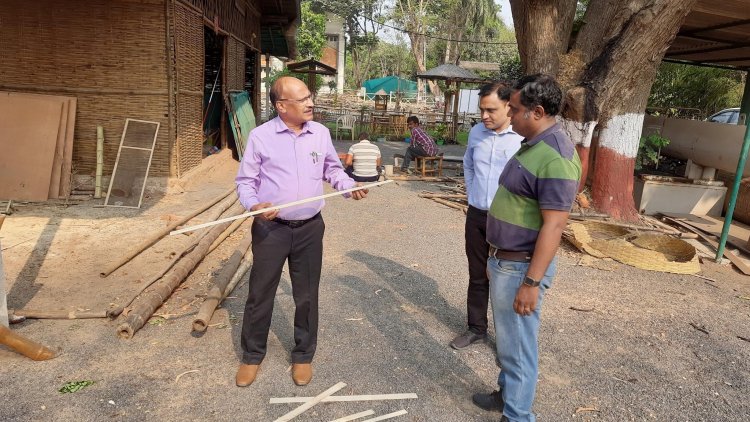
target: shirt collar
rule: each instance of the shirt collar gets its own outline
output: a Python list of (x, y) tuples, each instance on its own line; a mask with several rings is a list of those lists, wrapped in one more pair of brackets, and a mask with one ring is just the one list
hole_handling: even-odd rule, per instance
[[(278, 116), (274, 118), (275, 124), (275, 131), (278, 133), (284, 132), (286, 131), (293, 132), (286, 124), (281, 118), (282, 117)], [(310, 122), (305, 122), (302, 127), (300, 134), (305, 133), (313, 133), (314, 131)]]
[(530, 147), (534, 146), (551, 133), (558, 131), (560, 128), (559, 124), (555, 123), (555, 124), (548, 128), (532, 139), (525, 138), (522, 142)]
[(363, 143), (370, 144), (370, 141), (368, 140), (362, 140), (360, 141), (359, 142), (359, 143)]
[(496, 132), (495, 130), (487, 128), (482, 123), (478, 123), (483, 125), (482, 126), (483, 131), (487, 132), (494, 135), (494, 134), (499, 135), (510, 134), (514, 134), (518, 135), (517, 134), (513, 129), (511, 124), (507, 128), (500, 132)]

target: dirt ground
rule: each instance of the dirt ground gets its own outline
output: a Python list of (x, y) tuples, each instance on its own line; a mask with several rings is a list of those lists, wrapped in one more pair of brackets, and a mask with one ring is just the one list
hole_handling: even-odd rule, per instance
[[(240, 350), (238, 341), (247, 284), (243, 281), (215, 315), (206, 334), (191, 336), (190, 324), (213, 275), (243, 236), (239, 230), (207, 257), (146, 326), (129, 341), (116, 337), (116, 322), (103, 319), (77, 320), (31, 320), (11, 328), (60, 352), (56, 359), (34, 363), (0, 346), (0, 395), (4, 398), (0, 413), (1, 420), (272, 420), (295, 408), (295, 404), (268, 404), (271, 397), (315, 396), (341, 380), (349, 385), (337, 394), (417, 393), (416, 400), (319, 404), (296, 419), (323, 422), (372, 408), (379, 415), (404, 409), (410, 413), (395, 420), (428, 421), (496, 421), (500, 417), (473, 407), (470, 394), (496, 387), (497, 372), (492, 341), (456, 352), (447, 343), (464, 329), (467, 271), (463, 247), (463, 213), (416, 196), (423, 189), (437, 189), (425, 183), (393, 183), (373, 190), (365, 201), (330, 199), (323, 213), (327, 228), (320, 299), (320, 331), (313, 383), (297, 388), (289, 375), (294, 307), (286, 271), (278, 290), (267, 355), (256, 383), (246, 389), (233, 386)], [(750, 419), (750, 280), (730, 267), (704, 262), (702, 275), (711, 279), (646, 271), (607, 261), (589, 260), (566, 245), (561, 250), (558, 276), (545, 298), (540, 337), (540, 373), (535, 410), (540, 421), (644, 421), (737, 421)], [(105, 279), (97, 274), (143, 237), (230, 188), (237, 167), (223, 154), (206, 159), (203, 166), (183, 180), (172, 184), (167, 194), (150, 193), (140, 210), (99, 207), (101, 200), (70, 204), (20, 205), (0, 231), (10, 307), (40, 310), (104, 310), (128, 297), (143, 280), (164, 267), (189, 239), (185, 236), (169, 237)], [(68, 381), (92, 380), (94, 384), (72, 394), (57, 392)], [(382, 145), (385, 158), (405, 148), (403, 144)], [(461, 154), (461, 147), (450, 146), (447, 154)], [(351, 143), (337, 142), (337, 149), (344, 152)]]

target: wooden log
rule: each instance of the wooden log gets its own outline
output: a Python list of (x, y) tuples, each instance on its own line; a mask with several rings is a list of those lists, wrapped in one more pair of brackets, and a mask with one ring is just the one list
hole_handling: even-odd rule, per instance
[[(184, 224), (193, 218), (210, 208), (223, 199), (235, 192), (234, 187), (210, 201), (200, 208), (194, 211), (188, 215), (153, 234), (148, 238), (135, 247), (128, 251), (125, 256), (105, 270), (100, 273), (100, 277), (106, 277), (119, 268), (127, 263), (142, 252), (157, 242), (176, 228)], [(236, 192), (234, 198), (236, 201)]]
[[(194, 269), (206, 255), (211, 244), (229, 225), (228, 221), (211, 229), (198, 243), (195, 248), (176, 264), (160, 281), (156, 283), (133, 303), (132, 309), (117, 328), (117, 333), (120, 338), (130, 339), (145, 323), (153, 314)], [(237, 202), (227, 213), (229, 215), (241, 213), (245, 208)]]
[(41, 310), (35, 310), (21, 309), (12, 311), (12, 314), (18, 317), (23, 317), (31, 319), (83, 319), (106, 318), (108, 315), (106, 311), (82, 311), (74, 310), (76, 311), (56, 310), (49, 311)]
[(226, 299), (230, 295), (237, 285), (238, 283), (252, 266), (252, 258), (246, 255), (245, 259), (243, 259), (239, 267), (230, 281), (225, 290), (222, 297), (222, 300)]
[(21, 335), (0, 324), (0, 343), (25, 356), (33, 360), (38, 361), (46, 360), (54, 358), (55, 354), (52, 350)]
[(212, 281), (212, 285), (208, 292), (207, 296), (193, 320), (192, 327), (192, 332), (205, 332), (216, 308), (223, 298), (223, 295), (229, 283), (239, 268), (242, 259), (249, 249), (252, 239), (251, 230), (248, 230), (246, 235), (225, 264), (220, 272), (216, 275)]

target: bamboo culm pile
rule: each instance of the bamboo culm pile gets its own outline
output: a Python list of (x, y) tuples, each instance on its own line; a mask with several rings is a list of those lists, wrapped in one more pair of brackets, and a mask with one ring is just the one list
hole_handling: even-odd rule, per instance
[[(120, 338), (130, 339), (143, 325), (195, 268), (206, 255), (211, 245), (231, 223), (227, 222), (213, 227), (208, 232), (198, 243), (193, 250), (183, 258), (162, 278), (147, 290), (132, 304), (131, 310), (117, 328), (117, 333)], [(228, 210), (226, 216), (239, 215), (245, 211), (241, 204), (237, 203)]]

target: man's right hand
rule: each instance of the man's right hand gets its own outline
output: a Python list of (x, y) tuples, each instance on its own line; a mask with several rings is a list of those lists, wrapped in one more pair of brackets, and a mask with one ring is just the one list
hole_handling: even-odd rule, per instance
[[(272, 220), (276, 218), (279, 214), (279, 210), (271, 210), (264, 213), (256, 215), (256, 217), (266, 220)], [(273, 203), (267, 202), (259, 203), (252, 207), (249, 211), (256, 211), (265, 208), (271, 207)]]

